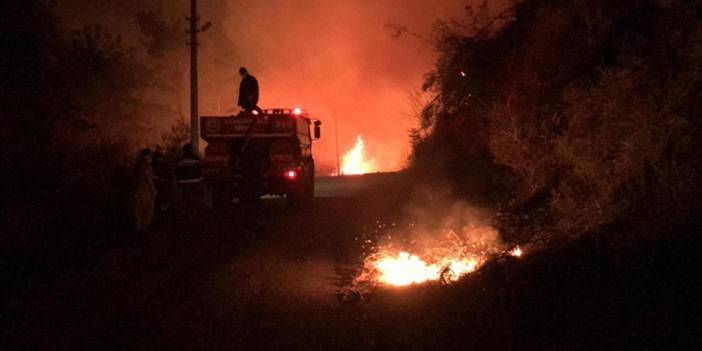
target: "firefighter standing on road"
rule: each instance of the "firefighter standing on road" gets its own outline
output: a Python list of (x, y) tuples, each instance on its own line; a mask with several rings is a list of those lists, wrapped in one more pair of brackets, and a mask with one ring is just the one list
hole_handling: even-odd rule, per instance
[(202, 180), (203, 180), (200, 159), (194, 151), (192, 144), (188, 143), (183, 146), (181, 157), (177, 160), (176, 167), (176, 175), (177, 183), (181, 190), (185, 209), (189, 216), (195, 215), (200, 210), (203, 199)]
[(246, 68), (242, 67), (238, 70), (242, 78), (239, 90), (238, 105), (248, 112), (253, 111), (262, 112), (257, 105), (259, 98), (259, 88), (257, 79), (253, 76), (249, 74)]

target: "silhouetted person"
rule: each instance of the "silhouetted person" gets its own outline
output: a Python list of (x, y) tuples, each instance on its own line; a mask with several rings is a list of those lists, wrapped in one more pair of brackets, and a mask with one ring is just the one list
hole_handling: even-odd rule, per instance
[(151, 150), (147, 148), (142, 150), (137, 158), (134, 169), (135, 184), (135, 188), (133, 205), (135, 230), (139, 232), (148, 228), (153, 218), (155, 203), (156, 190), (153, 181), (153, 171), (151, 161), (152, 154)]
[(239, 72), (242, 77), (239, 90), (238, 105), (242, 107), (245, 111), (249, 112), (255, 110), (261, 112), (257, 105), (259, 98), (259, 88), (258, 83), (256, 78), (248, 73), (247, 69), (243, 67), (239, 68)]

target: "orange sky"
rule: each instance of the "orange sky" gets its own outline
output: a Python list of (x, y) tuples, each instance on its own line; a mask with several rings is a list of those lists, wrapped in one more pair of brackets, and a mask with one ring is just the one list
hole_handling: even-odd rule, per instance
[[(437, 54), (429, 43), (410, 37), (392, 38), (385, 24), (392, 22), (406, 25), (414, 31), (430, 37), (433, 23), (439, 18), (460, 17), (470, 0), (354, 0), (325, 1), (319, 0), (242, 0), (238, 1), (200, 0), (200, 15), (202, 22), (213, 21), (212, 28), (201, 35), (200, 86), (200, 114), (227, 114), (234, 108), (239, 79), (237, 69), (244, 65), (258, 78), (261, 90), (260, 106), (264, 108), (301, 106), (309, 110), (313, 117), (323, 121), (322, 139), (315, 144), (315, 157), (320, 169), (333, 171), (335, 162), (334, 120), (338, 120), (338, 137), (340, 153), (352, 147), (357, 135), (363, 135), (368, 157), (375, 161), (379, 171), (397, 170), (405, 164), (410, 150), (408, 131), (415, 123), (407, 95), (421, 87), (424, 74), (431, 70)], [(138, 35), (135, 20), (127, 20), (129, 13), (147, 9), (168, 12), (167, 18), (187, 14), (189, 0), (154, 1), (150, 5), (135, 1), (100, 0), (91, 2), (80, 0), (66, 0), (63, 11), (70, 17), (80, 16), (121, 28), (127, 37)], [(180, 64), (187, 63), (187, 47), (183, 46)], [(187, 111), (188, 99), (181, 100), (181, 110)], [(187, 89), (187, 80), (183, 80), (183, 89)]]
[(258, 78), (261, 88), (261, 107), (300, 105), (308, 109), (313, 116), (323, 121), (323, 137), (315, 146), (316, 159), (319, 165), (335, 165), (334, 120), (337, 119), (340, 154), (352, 147), (358, 134), (364, 137), (367, 155), (381, 171), (397, 170), (405, 164), (409, 151), (408, 130), (415, 125), (410, 104), (407, 100), (408, 94), (420, 88), (424, 74), (431, 70), (436, 55), (432, 46), (420, 40), (408, 37), (393, 39), (385, 24), (389, 22), (401, 23), (429, 37), (434, 22), (439, 18), (461, 13), (466, 2), (453, 0), (431, 2), (406, 0), (364, 1), (329, 1), (309, 0), (287, 1), (248, 1), (228, 2), (226, 9), (227, 18), (223, 24), (228, 37), (240, 53), (240, 61), (222, 64), (219, 72), (233, 73), (239, 65), (244, 65)]

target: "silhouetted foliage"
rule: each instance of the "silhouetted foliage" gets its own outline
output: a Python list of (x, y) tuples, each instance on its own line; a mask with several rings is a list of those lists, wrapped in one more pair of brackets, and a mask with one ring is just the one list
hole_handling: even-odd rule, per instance
[[(0, 164), (4, 181), (1, 209), (4, 222), (2, 242), (33, 244), (52, 238), (61, 242), (100, 241), (111, 231), (122, 232), (127, 228), (131, 187), (130, 167), (137, 149), (150, 141), (148, 134), (153, 134), (153, 116), (164, 115), (178, 116), (171, 106), (148, 98), (144, 91), (152, 88), (162, 77), (142, 59), (137, 58), (136, 49), (125, 45), (121, 38), (99, 24), (87, 26), (76, 32), (66, 33), (58, 26), (53, 1), (28, 0), (21, 2), (12, 1), (5, 7), (14, 15), (5, 19), (2, 41), (8, 51), (0, 59), (2, 74), (0, 99), (3, 113), (2, 144)], [(150, 16), (142, 14), (138, 19), (152, 39), (150, 53), (169, 49), (159, 29), (162, 23)]]
[(687, 220), (699, 207), (700, 183), (695, 176), (700, 170), (700, 95), (702, 91), (702, 6), (697, 1), (565, 1), (527, 0), (495, 18), (511, 19), (499, 30), (464, 30), (470, 25), (442, 27), (437, 44), (440, 56), (435, 70), (427, 76), (425, 88), (437, 96), (424, 110), (420, 126), (413, 135), (415, 170), (438, 169), (459, 187), (478, 176), (493, 180), (489, 190), (504, 195), (496, 197), (504, 211), (500, 219), (504, 234), (515, 241), (550, 232), (550, 237), (576, 236), (615, 221), (623, 221), (630, 225), (664, 225)]
[(165, 154), (167, 159), (174, 160), (178, 158), (182, 150), (182, 146), (188, 142), (190, 138), (190, 125), (183, 119), (178, 119), (168, 132), (162, 135), (162, 144), (159, 144), (157, 148), (162, 149), (161, 151)]

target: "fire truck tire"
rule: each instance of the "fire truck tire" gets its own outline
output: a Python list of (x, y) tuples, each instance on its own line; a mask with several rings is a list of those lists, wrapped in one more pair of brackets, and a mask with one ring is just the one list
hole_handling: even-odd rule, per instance
[(312, 177), (307, 188), (306, 198), (307, 197), (311, 202), (314, 198), (315, 188), (315, 184), (314, 177)]
[(260, 202), (260, 194), (257, 187), (257, 183), (253, 180), (250, 182), (243, 182), (242, 186), (239, 189), (238, 194), (239, 202), (244, 205), (254, 205)]
[(239, 187), (238, 196), (241, 203), (247, 205), (257, 204), (260, 200), (262, 186), (263, 162), (266, 156), (266, 151), (261, 144), (252, 144), (246, 152), (242, 160), (242, 178)]
[(302, 198), (301, 193), (298, 189), (292, 190), (291, 188), (286, 194), (286, 202), (289, 206), (294, 207), (299, 207), (302, 203)]
[(312, 161), (308, 174), (307, 181), (308, 182), (306, 188), (305, 186), (306, 191), (305, 196), (306, 197), (308, 202), (312, 202), (314, 198), (315, 190), (315, 170), (314, 161)]
[(212, 187), (211, 192), (212, 190), (212, 202), (214, 208), (222, 208), (228, 206), (232, 204), (233, 194), (234, 196), (231, 186), (225, 185), (218, 185)]
[(286, 197), (290, 205), (298, 207), (308, 206), (312, 202), (314, 195), (314, 165), (312, 164), (301, 180), (300, 186), (289, 190)]

